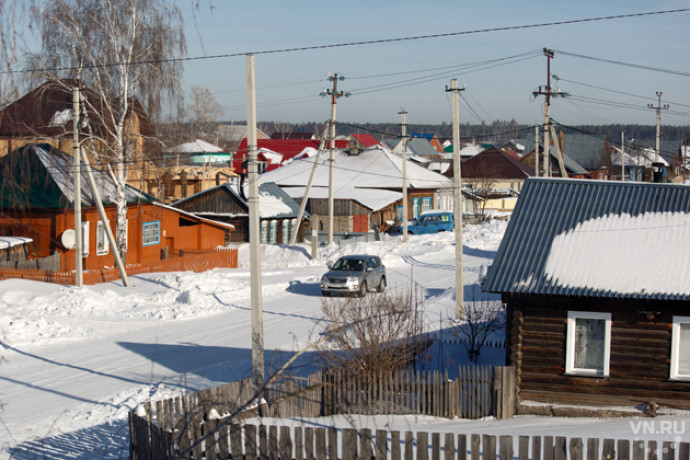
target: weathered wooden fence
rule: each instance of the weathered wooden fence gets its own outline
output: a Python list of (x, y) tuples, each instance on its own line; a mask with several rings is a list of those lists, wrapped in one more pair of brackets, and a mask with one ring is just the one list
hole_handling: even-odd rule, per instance
[[(239, 424), (222, 419), (209, 419), (198, 430), (203, 437), (186, 439), (183, 443), (177, 443), (171, 434), (154, 427), (157, 443), (152, 445), (132, 445), (131, 456), (133, 460), (174, 458), (187, 459), (202, 459), (341, 460), (365, 459), (370, 460), (441, 460), (514, 460), (599, 460), (657, 460), (690, 460), (690, 444), (686, 442), (679, 443), (650, 441), (542, 436), (496, 436), (488, 435), (395, 431), (347, 428), (343, 429), (303, 426), (291, 428), (287, 426)], [(130, 412), (130, 424), (137, 430), (145, 430), (148, 424), (146, 419)]]
[[(166, 258), (149, 265), (133, 264), (127, 265), (126, 270), (128, 275), (134, 275), (144, 273), (178, 271), (187, 271), (200, 272), (214, 268), (236, 268), (238, 264), (238, 249), (205, 250), (191, 249), (169, 254)], [(75, 272), (66, 272), (20, 268), (0, 268), (0, 280), (14, 278), (68, 285), (76, 285)], [(113, 267), (96, 270), (84, 270), (83, 275), (83, 283), (89, 285), (112, 281), (120, 279), (119, 271)]]
[(513, 400), (514, 386), (512, 382), (514, 374), (511, 368), (484, 366), (460, 366), (457, 379), (448, 379), (447, 372), (422, 373), (411, 370), (369, 375), (344, 369), (330, 369), (318, 372), (304, 379), (285, 379), (268, 387), (266, 394), (271, 416), (300, 416), (312, 417), (321, 415), (350, 414), (374, 415), (381, 414), (417, 414), (451, 418), (477, 418), (492, 415), (502, 418), (514, 415), (509, 406)]
[[(460, 366), (458, 377), (453, 380), (447, 379), (447, 374), (435, 373), (417, 373), (410, 371), (371, 375), (365, 375), (342, 369), (330, 369), (316, 372), (305, 378), (286, 377), (268, 384), (263, 395), (267, 403), (262, 409), (265, 417), (316, 417), (324, 415), (347, 414), (377, 415), (382, 414), (417, 414), (444, 417), (476, 418), (493, 415), (499, 418), (511, 417), (514, 412), (514, 369), (509, 367), (482, 367)], [(216, 414), (224, 421), (236, 421), (256, 414), (256, 407), (245, 405), (253, 399), (251, 383), (248, 379), (163, 401), (145, 404), (143, 413), (132, 413), (130, 428), (132, 449), (182, 451), (193, 445), (198, 446)]]

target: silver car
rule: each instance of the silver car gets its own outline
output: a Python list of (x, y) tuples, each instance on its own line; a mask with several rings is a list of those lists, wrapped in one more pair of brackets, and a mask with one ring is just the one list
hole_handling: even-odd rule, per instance
[(379, 292), (383, 292), (386, 287), (386, 274), (385, 267), (382, 263), (380, 257), (371, 255), (348, 255), (342, 257), (336, 261), (327, 273), (322, 276), (320, 285), (323, 296), (328, 296), (333, 293), (350, 294), (356, 294), (360, 297), (364, 297), (370, 288), (375, 288)]

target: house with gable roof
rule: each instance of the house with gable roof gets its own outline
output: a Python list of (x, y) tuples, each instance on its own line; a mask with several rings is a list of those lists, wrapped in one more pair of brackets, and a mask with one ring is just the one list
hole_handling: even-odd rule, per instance
[[(72, 155), (73, 147), (73, 96), (72, 89), (80, 85), (78, 80), (71, 79), (49, 80), (0, 110), (0, 156), (6, 155), (26, 144), (37, 143), (50, 144), (58, 150)], [(144, 155), (146, 138), (155, 134), (155, 129), (137, 98), (132, 98), (129, 102), (129, 110), (126, 123), (128, 148), (133, 154), (128, 165), (127, 183), (143, 190), (146, 185), (146, 178), (156, 174), (156, 167)], [(110, 129), (102, 124), (104, 117), (98, 115), (106, 110), (107, 105), (99, 94), (87, 87), (82, 87), (81, 94), (89, 103), (84, 105), (84, 110), (89, 114), (90, 126), (97, 138), (111, 140)], [(96, 142), (96, 148), (102, 150), (103, 146)]]
[[(72, 158), (48, 144), (26, 144), (0, 159), (0, 235), (8, 237), (20, 237), (33, 239), (29, 258), (37, 261), (36, 267), (46, 270), (67, 272), (75, 269), (75, 255), (68, 236), (74, 233), (74, 210), (73, 163)], [(130, 186), (125, 186), (127, 205), (127, 265), (152, 266), (161, 260), (182, 250), (212, 250), (225, 244), (234, 229), (232, 225), (200, 218), (156, 202), (153, 197)], [(86, 166), (82, 164), (80, 197), (82, 208), (82, 223), (83, 247), (81, 262), (84, 270), (98, 270), (116, 265), (96, 205), (96, 196), (89, 185)], [(117, 211), (115, 201), (116, 187), (110, 176), (92, 168), (105, 212), (114, 234)], [(50, 266), (40, 265), (40, 260), (49, 259)]]
[[(200, 217), (228, 223), (234, 226), (237, 231), (232, 233), (231, 243), (249, 242), (249, 204), (246, 191), (235, 184), (226, 183), (202, 191), (184, 199), (175, 202), (172, 206)], [(297, 223), (299, 204), (284, 191), (274, 183), (267, 182), (259, 184), (259, 217), (261, 228), (261, 243), (274, 243), (287, 244), (294, 233), (298, 231), (297, 240), (301, 242), (305, 227), (304, 223), (310, 218), (307, 211), (302, 218), (302, 222), (298, 228)]]
[[(344, 149), (334, 151), (334, 193), (340, 197), (334, 200), (334, 230), (340, 232), (366, 231), (370, 229), (390, 225), (402, 216), (402, 159), (380, 145), (354, 154)], [(317, 215), (326, 229), (328, 216), (329, 160), (325, 153), (318, 161), (313, 157), (308, 161), (291, 163), (261, 175), (260, 182), (274, 182), (299, 202), (305, 198), (303, 192), (315, 166), (312, 186), (306, 207), (312, 216)], [(415, 218), (424, 211), (437, 208), (438, 190), (452, 183), (450, 179), (407, 160), (408, 218)], [(369, 198), (364, 201), (365, 193)]]
[(501, 294), (506, 310), (507, 364), (516, 367), (519, 413), (553, 413), (562, 405), (611, 406), (663, 406), (690, 409), (690, 220), (690, 187), (686, 185), (612, 181), (588, 181), (569, 179), (529, 178), (526, 182), (503, 239), (483, 284), (483, 291)]

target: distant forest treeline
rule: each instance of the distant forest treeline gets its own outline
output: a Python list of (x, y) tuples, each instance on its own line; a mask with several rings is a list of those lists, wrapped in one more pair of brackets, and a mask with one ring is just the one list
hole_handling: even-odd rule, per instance
[[(518, 124), (515, 120), (509, 121), (495, 121), (490, 124), (461, 124), (460, 135), (463, 142), (474, 140), (477, 143), (495, 143), (511, 139), (524, 139), (529, 135), (534, 133), (534, 125)], [(621, 141), (621, 132), (625, 134), (626, 142), (634, 139), (638, 141), (653, 142), (656, 138), (656, 125), (623, 125), (619, 124), (601, 125), (588, 125), (568, 126), (555, 124), (556, 131), (573, 132), (591, 135), (600, 138), (605, 138), (614, 144)], [(401, 124), (387, 123), (371, 123), (355, 124), (344, 122), (337, 122), (337, 135), (362, 134), (370, 134), (379, 140), (400, 137), (401, 133)], [(276, 132), (306, 132), (313, 133), (323, 129), (324, 123), (309, 122), (299, 123), (279, 123), (263, 122), (259, 127), (269, 136)], [(408, 135), (416, 133), (429, 134), (435, 134), (441, 141), (452, 138), (452, 125), (445, 122), (440, 124), (407, 124), (407, 131)], [(690, 138), (690, 126), (673, 126), (661, 125), (661, 139), (682, 142), (687, 142)]]

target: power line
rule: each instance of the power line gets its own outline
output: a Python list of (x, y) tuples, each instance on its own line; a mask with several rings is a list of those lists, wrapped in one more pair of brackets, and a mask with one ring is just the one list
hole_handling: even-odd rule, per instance
[(563, 51), (555, 50), (557, 53), (565, 55), (575, 57), (607, 63), (630, 67), (646, 70), (665, 73), (687, 77), (690, 77), (690, 72), (667, 69), (631, 63), (609, 59), (600, 58), (589, 56), (573, 53)]
[[(422, 40), (477, 34), (548, 27), (554, 26), (624, 19), (657, 15), (681, 13), (690, 11), (690, 7), (681, 9), (666, 10), (605, 16), (528, 24), (478, 29), (463, 31), (382, 39), (358, 41), (324, 45), (319, 45), (252, 51), (205, 56), (137, 61), (133, 61), (128, 65), (140, 65), (195, 61), (239, 57), (249, 54), (257, 55), (278, 54), (348, 47)], [(78, 68), (69, 66), (51, 68), (2, 71), (1, 74), (14, 73), (24, 73), (42, 71), (54, 71), (74, 70)], [(86, 65), (79, 67), (83, 69), (106, 67), (114, 67), (121, 64), (115, 63), (105, 63), (97, 65)], [(559, 51), (560, 53), (572, 55), (578, 57), (588, 57)], [(678, 75), (690, 76), (690, 73), (683, 72)], [(645, 69), (645, 66), (638, 66)]]

